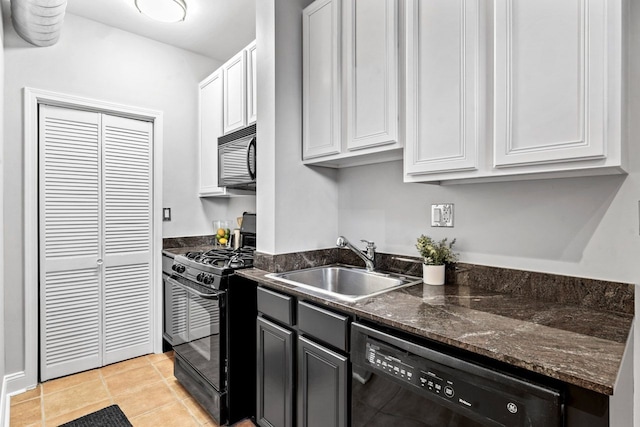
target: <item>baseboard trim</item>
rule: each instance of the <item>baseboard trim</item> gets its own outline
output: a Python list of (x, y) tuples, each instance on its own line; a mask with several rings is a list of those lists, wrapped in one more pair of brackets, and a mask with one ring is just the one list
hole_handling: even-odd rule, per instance
[(0, 427), (9, 427), (10, 415), (10, 399), (8, 395), (7, 390), (8, 376), (4, 376), (2, 380), (2, 385), (0, 397)]
[(19, 372), (12, 373), (5, 376), (7, 395), (10, 396), (21, 393), (33, 387), (38, 384), (30, 385), (26, 383), (27, 379), (25, 371), (17, 371)]
[(0, 427), (9, 427), (10, 413), (10, 397), (14, 395), (19, 394), (35, 387), (38, 384), (27, 385), (27, 377), (24, 371), (20, 371), (15, 373), (9, 374), (4, 376), (2, 384), (2, 388), (0, 402)]

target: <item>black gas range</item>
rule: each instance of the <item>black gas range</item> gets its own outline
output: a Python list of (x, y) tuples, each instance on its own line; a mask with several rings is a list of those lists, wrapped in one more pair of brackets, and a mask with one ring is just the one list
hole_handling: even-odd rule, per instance
[(184, 255), (177, 255), (174, 259), (171, 269), (173, 274), (198, 283), (213, 290), (223, 289), (226, 283), (225, 279), (237, 269), (252, 267), (255, 248), (251, 247), (245, 247), (234, 249), (224, 247), (220, 247), (205, 251), (188, 252)]
[(255, 346), (255, 321), (243, 314), (255, 310), (255, 297), (243, 295), (231, 285), (236, 270), (253, 267), (253, 256), (255, 249), (255, 214), (244, 214), (240, 238), (246, 243), (253, 244), (234, 249), (220, 246), (206, 251), (189, 252), (183, 255), (176, 255), (171, 263), (167, 260), (163, 265), (164, 296), (165, 300), (164, 338), (174, 349), (174, 375), (183, 386), (220, 425), (231, 423), (251, 414), (253, 408), (247, 407), (246, 399), (231, 396), (230, 378), (234, 379), (234, 386), (242, 386), (244, 381), (254, 381), (241, 367), (235, 369), (228, 361), (253, 353)]

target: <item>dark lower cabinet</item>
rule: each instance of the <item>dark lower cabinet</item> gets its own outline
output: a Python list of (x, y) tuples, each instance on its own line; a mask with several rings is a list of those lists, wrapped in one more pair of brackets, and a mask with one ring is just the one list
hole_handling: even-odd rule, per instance
[(298, 354), (297, 358), (298, 368), (298, 382), (297, 393), (298, 409), (297, 413), (298, 427), (346, 427), (348, 423), (348, 401), (347, 397), (348, 363), (347, 357), (326, 348), (302, 336), (298, 340)]
[(257, 291), (257, 388), (256, 423), (262, 427), (347, 427), (349, 412), (350, 367), (347, 354), (349, 318), (338, 313), (300, 301), (293, 296), (258, 286)]
[(279, 326), (261, 317), (257, 317), (257, 410), (256, 419), (259, 426), (266, 427), (293, 427), (293, 402), (294, 346), (295, 332)]

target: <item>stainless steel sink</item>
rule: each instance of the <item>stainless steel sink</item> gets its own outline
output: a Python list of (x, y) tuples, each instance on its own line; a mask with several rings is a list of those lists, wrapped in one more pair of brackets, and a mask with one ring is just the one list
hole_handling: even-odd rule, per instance
[(280, 273), (267, 274), (266, 277), (297, 286), (309, 289), (333, 296), (337, 298), (349, 301), (355, 301), (405, 287), (421, 283), (423, 279), (391, 273), (369, 272), (361, 268), (338, 265), (331, 265)]

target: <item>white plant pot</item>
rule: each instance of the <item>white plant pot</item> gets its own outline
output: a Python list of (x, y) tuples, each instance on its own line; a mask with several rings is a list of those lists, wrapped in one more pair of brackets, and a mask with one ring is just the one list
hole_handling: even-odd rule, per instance
[(445, 281), (445, 265), (429, 265), (423, 264), (423, 283), (430, 285), (444, 285)]

